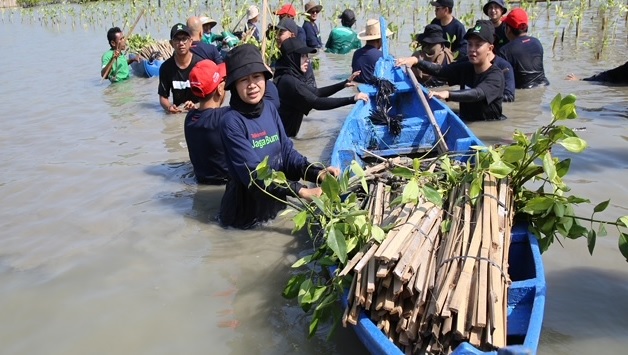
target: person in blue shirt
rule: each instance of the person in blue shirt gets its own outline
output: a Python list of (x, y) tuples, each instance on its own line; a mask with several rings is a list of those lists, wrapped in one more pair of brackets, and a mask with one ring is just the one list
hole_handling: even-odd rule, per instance
[[(369, 19), (367, 22), (365, 29), (358, 34), (359, 39), (366, 41), (365, 45), (354, 52), (352, 59), (352, 71), (354, 72), (358, 71), (362, 74), (355, 78), (355, 82), (366, 83), (372, 83), (374, 79), (374, 71), (376, 62), (384, 55), (381, 51), (382, 44), (380, 24), (379, 20)], [(390, 36), (394, 33), (388, 29), (386, 31), (386, 37)]]
[(190, 51), (198, 56), (203, 59), (207, 59), (219, 64), (223, 62), (222, 56), (215, 45), (206, 43), (202, 41), (203, 35), (203, 31), (202, 22), (199, 17), (194, 16), (187, 19), (187, 26), (190, 32), (190, 36), (192, 40)]
[(305, 6), (305, 11), (308, 15), (308, 18), (304, 22), (302, 27), (305, 33), (306, 37), (305, 43), (309, 47), (318, 49), (323, 47), (322, 41), (321, 39), (320, 30), (317, 25), (316, 22), (318, 15), (322, 9), (321, 5), (316, 4), (314, 0), (308, 2)]
[(259, 43), (261, 40), (259, 30), (256, 24), (258, 20), (260, 12), (258, 7), (252, 4), (247, 11), (247, 22), (245, 25), (243, 37), (249, 32), (252, 31), (252, 37), (256, 39)]
[[(320, 196), (322, 192), (320, 187), (309, 188), (299, 182), (303, 178), (312, 182), (322, 181), (329, 173), (337, 177), (340, 172), (338, 168), (330, 167), (324, 168), (309, 162), (307, 158), (294, 149), (292, 141), (286, 136), (278, 112), (274, 105), (265, 104), (264, 96), (267, 81), (273, 76), (264, 63), (259, 49), (249, 44), (243, 44), (232, 49), (226, 59), (227, 75), (225, 88), (231, 92), (230, 107), (221, 118), (221, 136), (231, 178), (227, 183), (221, 204), (219, 219), (222, 226), (248, 229), (276, 217), (277, 213), (286, 207), (285, 200), (288, 195), (293, 195), (305, 200), (310, 200), (314, 196)], [(289, 189), (271, 183), (267, 185), (261, 180), (256, 178), (255, 169), (266, 157), (272, 170), (283, 172), (289, 181)]]
[[(431, 22), (431, 24), (439, 24), (443, 29), (445, 39), (451, 42), (450, 48), (455, 57), (456, 61), (466, 56), (467, 52), (467, 48), (465, 36), (466, 32), (464, 25), (459, 20), (454, 17), (452, 13), (454, 5), (454, 0), (438, 0), (430, 2), (430, 4), (435, 7), (435, 17)], [(459, 55), (455, 55), (457, 51)]]

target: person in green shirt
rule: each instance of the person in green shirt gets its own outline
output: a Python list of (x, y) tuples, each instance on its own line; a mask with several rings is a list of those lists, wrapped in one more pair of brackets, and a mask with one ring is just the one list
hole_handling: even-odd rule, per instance
[[(132, 59), (128, 59), (122, 53), (127, 47), (126, 39), (122, 31), (119, 27), (113, 27), (107, 31), (107, 38), (110, 45), (110, 49), (102, 55), (101, 77), (109, 79), (112, 82), (117, 82), (127, 80), (130, 76), (130, 69), (129, 64), (135, 61), (139, 62), (140, 60), (139, 55)], [(110, 62), (112, 62), (109, 71), (107, 72)]]
[(217, 25), (217, 21), (205, 16), (201, 16), (200, 19), (202, 24), (203, 30), (202, 42), (209, 44), (217, 45), (213, 42), (222, 42), (224, 36), (221, 34), (212, 33), (212, 28)]
[(351, 27), (355, 24), (356, 21), (354, 12), (349, 9), (345, 9), (339, 17), (341, 20), (341, 26), (334, 28), (331, 32), (325, 46), (328, 53), (342, 54), (346, 54), (353, 50), (361, 47), (361, 41), (358, 39), (357, 34)]

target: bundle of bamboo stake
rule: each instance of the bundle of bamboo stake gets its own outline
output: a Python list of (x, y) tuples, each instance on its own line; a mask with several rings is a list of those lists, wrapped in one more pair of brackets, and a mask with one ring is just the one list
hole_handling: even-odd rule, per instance
[[(356, 324), (359, 312), (364, 309), (382, 331), (407, 354), (418, 353), (450, 353), (460, 342), (467, 341), (479, 348), (487, 350), (506, 346), (507, 289), (510, 283), (508, 275), (508, 254), (511, 230), (513, 197), (508, 182), (486, 175), (483, 182), (483, 192), (473, 204), (469, 198), (469, 186), (459, 186), (448, 194), (448, 203), (441, 208), (429, 202), (409, 203), (392, 208), (389, 203), (400, 194), (403, 188), (392, 188), (389, 178), (370, 178), (370, 192), (365, 203), (373, 221), (383, 227), (391, 223), (397, 225), (389, 231), (381, 244), (371, 242), (353, 257), (339, 275), (347, 275), (353, 271), (353, 278), (349, 293), (348, 305), (342, 322)], [(380, 173), (381, 169), (367, 169), (367, 173)]]
[(146, 46), (141, 49), (139, 55), (143, 60), (149, 60), (153, 52), (160, 52), (165, 60), (171, 57), (173, 53), (174, 49), (173, 48), (168, 40), (161, 40)]

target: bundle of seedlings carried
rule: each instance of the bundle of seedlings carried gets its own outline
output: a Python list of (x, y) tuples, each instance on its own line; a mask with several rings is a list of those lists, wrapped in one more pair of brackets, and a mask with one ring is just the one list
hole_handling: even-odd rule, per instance
[[(575, 96), (562, 97), (559, 93), (551, 103), (552, 121), (531, 135), (515, 132), (512, 145), (475, 148), (465, 156), (448, 152), (429, 158), (381, 158), (379, 164), (363, 168), (354, 161), (337, 179), (327, 178), (320, 184), (324, 194), (310, 203), (288, 203), (297, 213), (294, 217), (295, 231), (306, 229), (313, 242), (313, 253), (294, 262), (295, 273), (284, 289), (283, 297), (295, 298), (304, 310), (311, 313), (310, 337), (322, 322), (333, 321), (332, 331), (339, 324), (356, 324), (360, 313), (366, 313), (388, 338), (405, 353), (449, 353), (462, 341), (468, 342), (483, 350), (492, 350), (506, 345), (508, 286), (509, 288), (508, 259), (513, 220), (524, 221), (537, 238), (543, 252), (560, 236), (571, 239), (586, 237), (591, 253), (597, 236), (606, 234), (605, 225), (615, 225), (618, 230), (620, 251), (628, 258), (628, 216), (619, 217), (615, 222), (595, 220), (593, 214), (604, 210), (610, 201), (605, 201), (595, 206), (590, 218), (575, 215), (573, 206), (590, 201), (567, 193), (571, 190), (562, 180), (569, 170), (571, 159), (553, 156), (559, 145), (572, 154), (582, 152), (587, 145), (573, 130), (556, 122), (576, 118)], [(268, 168), (267, 161), (256, 168), (257, 176), (285, 187), (289, 186), (285, 176)], [(338, 305), (338, 299), (347, 301), (343, 310)], [(590, 230), (579, 221), (591, 222)], [(593, 228), (593, 222), (599, 226), (597, 233)], [(323, 270), (331, 270), (326, 277)]]

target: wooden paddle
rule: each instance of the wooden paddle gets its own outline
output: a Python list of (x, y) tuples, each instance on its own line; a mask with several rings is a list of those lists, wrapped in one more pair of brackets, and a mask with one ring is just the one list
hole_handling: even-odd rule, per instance
[[(103, 80), (108, 77), (113, 65), (113, 64), (118, 57), (115, 53), (114, 54), (105, 68), (105, 72), (101, 78), (100, 84)], [(146, 9), (142, 9), (140, 12), (133, 25), (130, 29), (127, 35), (127, 39), (129, 37), (138, 23), (140, 19), (143, 15)], [(116, 45), (116, 51), (120, 50), (119, 49)]]
[(426, 112), (431, 123), (438, 137), (438, 142), (437, 142), (440, 153), (444, 153), (450, 150), (449, 149), (443, 135), (437, 122), (436, 121), (431, 108), (419, 83), (415, 76), (413, 71), (407, 66), (405, 66), (406, 73), (412, 81), (418, 96), (419, 96)]

